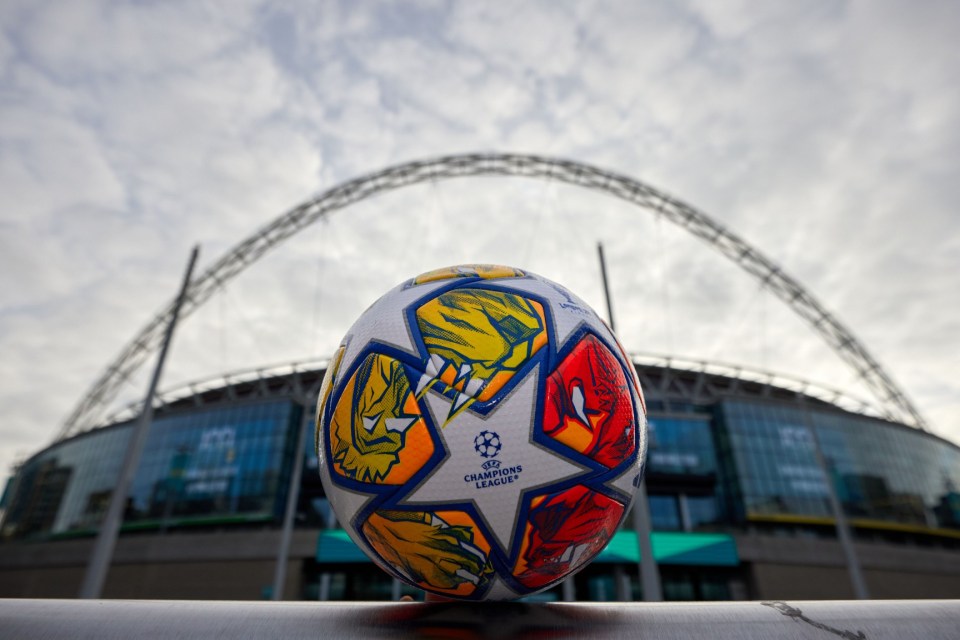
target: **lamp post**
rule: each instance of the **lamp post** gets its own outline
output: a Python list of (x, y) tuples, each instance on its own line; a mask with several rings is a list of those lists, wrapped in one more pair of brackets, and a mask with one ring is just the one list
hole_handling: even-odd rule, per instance
[[(637, 491), (633, 507), (633, 523), (637, 537), (640, 556), (640, 567), (639, 571), (644, 601), (663, 601), (661, 581), (653, 554), (651, 535), (652, 529), (649, 512), (649, 503), (646, 488), (646, 480), (642, 479)], [(602, 243), (597, 245), (604, 291), (610, 328), (615, 334), (615, 324), (608, 282), (605, 258)]]
[(185, 298), (199, 251), (199, 246), (194, 246), (182, 282), (157, 360), (139, 418), (130, 439), (117, 485), (112, 494), (107, 513), (100, 527), (93, 551), (79, 593), (79, 598), (90, 599), (100, 598), (112, 558), (131, 483), (140, 460), (153, 417), (153, 401), (182, 304)]

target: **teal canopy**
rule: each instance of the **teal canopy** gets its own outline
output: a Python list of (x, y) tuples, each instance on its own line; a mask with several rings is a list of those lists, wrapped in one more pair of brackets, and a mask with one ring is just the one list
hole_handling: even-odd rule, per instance
[[(654, 532), (652, 538), (654, 558), (658, 564), (669, 565), (725, 566), (736, 566), (739, 562), (735, 543), (731, 535), (716, 533)], [(320, 563), (352, 563), (369, 562), (367, 557), (342, 529), (322, 531), (319, 537), (316, 558)], [(619, 531), (594, 561), (601, 563), (637, 563), (640, 557), (636, 534), (632, 531)]]
[[(669, 565), (724, 566), (736, 566), (739, 562), (735, 543), (731, 535), (716, 533), (661, 532), (654, 532), (651, 537), (654, 558), (658, 564)], [(619, 531), (594, 561), (604, 563), (638, 563), (640, 558), (636, 533), (632, 531)]]

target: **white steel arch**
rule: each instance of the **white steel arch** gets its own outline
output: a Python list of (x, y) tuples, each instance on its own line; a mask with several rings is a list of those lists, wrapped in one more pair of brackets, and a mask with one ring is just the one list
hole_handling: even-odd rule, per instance
[[(377, 194), (426, 181), (475, 176), (511, 176), (549, 179), (602, 192), (656, 213), (711, 245), (773, 292), (796, 313), (862, 378), (878, 400), (877, 411), (884, 417), (926, 430), (926, 423), (911, 401), (857, 338), (794, 279), (763, 254), (704, 213), (633, 178), (571, 160), (524, 154), (491, 153), (454, 155), (404, 163), (344, 182), (272, 220), (226, 253), (190, 284), (180, 315), (186, 316), (207, 301), (218, 289), (273, 248), (322, 217)], [(123, 384), (158, 347), (174, 306), (173, 299), (135, 336), (105, 370), (71, 412), (58, 435), (58, 440), (97, 426), (102, 415)]]

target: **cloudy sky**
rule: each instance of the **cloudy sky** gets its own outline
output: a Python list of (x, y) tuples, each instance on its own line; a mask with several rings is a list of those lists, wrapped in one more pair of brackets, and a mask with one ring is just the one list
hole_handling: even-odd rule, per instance
[[(405, 161), (470, 151), (526, 152), (573, 159), (633, 176), (706, 212), (775, 260), (856, 333), (917, 404), (936, 433), (960, 441), (960, 213), (960, 122), (959, 3), (946, 1), (664, 2), (563, 1), (245, 2), (130, 2), (6, 0), (0, 6), (0, 471), (53, 440), (67, 414), (109, 362), (174, 294), (192, 244), (201, 243), (201, 269), (281, 213), (347, 179)], [(560, 281), (602, 309), (596, 242), (606, 245), (618, 327), (627, 349), (765, 367), (865, 396), (855, 377), (787, 307), (711, 249), (651, 214), (598, 194), (546, 181), (487, 178), (431, 182), (382, 195), (319, 221), (266, 256), (184, 321), (170, 357), (163, 387), (232, 370), (325, 356), (371, 300), (404, 277), (453, 262), (492, 261), (524, 267)], [(118, 403), (143, 395), (146, 371), (128, 385)]]

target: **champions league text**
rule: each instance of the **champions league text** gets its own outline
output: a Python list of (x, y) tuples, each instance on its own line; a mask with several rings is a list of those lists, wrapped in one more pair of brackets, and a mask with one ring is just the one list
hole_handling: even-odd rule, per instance
[(476, 488), (484, 488), (498, 486), (512, 483), (519, 478), (519, 474), (522, 473), (522, 465), (516, 465), (518, 466), (499, 469), (493, 469), (479, 473), (467, 474), (464, 477), (464, 483), (475, 483)]

